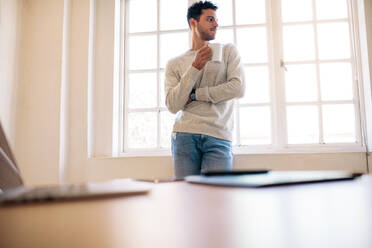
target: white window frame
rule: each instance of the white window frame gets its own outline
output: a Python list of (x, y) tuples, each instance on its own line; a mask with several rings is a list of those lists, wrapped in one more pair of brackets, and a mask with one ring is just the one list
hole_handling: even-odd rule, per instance
[[(292, 153), (316, 153), (339, 152), (364, 152), (366, 148), (365, 133), (364, 129), (365, 117), (360, 110), (363, 110), (363, 101), (359, 99), (362, 92), (361, 81), (360, 48), (358, 37), (358, 32), (357, 0), (348, 0), (349, 7), (349, 18), (341, 21), (348, 20), (351, 37), (351, 59), (345, 61), (352, 63), (353, 67), (354, 85), (354, 100), (344, 102), (343, 100), (338, 103), (354, 103), (356, 116), (356, 137), (357, 143), (307, 144), (301, 145), (287, 144), (286, 121), (285, 113), (286, 105), (284, 97), (284, 78), (283, 69), (281, 63), (282, 54), (281, 23), (277, 22), (280, 15), (280, 2), (273, 0), (266, 0), (266, 24), (250, 25), (236, 25), (235, 4), (235, 0), (232, 0), (233, 16), (233, 26), (228, 26), (220, 27), (220, 29), (229, 28), (233, 30), (235, 45), (237, 40), (236, 35), (236, 29), (241, 27), (262, 26), (267, 26), (268, 48), (268, 65), (270, 72), (270, 88), (271, 99), (270, 103), (256, 104), (245, 104), (241, 106), (247, 106), (270, 105), (272, 117), (272, 145), (266, 145), (244, 146), (239, 145), (239, 121), (237, 116), (235, 125), (238, 131), (238, 135), (237, 146), (233, 146), (233, 153), (239, 154)], [(120, 16), (116, 18), (116, 23), (120, 32), (116, 32), (116, 43), (117, 41), (116, 51), (120, 50), (120, 58), (115, 58), (118, 62), (116, 68), (125, 68), (113, 71), (118, 75), (118, 100), (113, 102), (120, 105), (114, 113), (114, 119), (113, 146), (119, 156), (171, 156), (170, 149), (135, 149), (131, 150), (126, 147), (124, 140), (126, 139), (127, 127), (125, 120), (128, 114), (127, 105), (127, 96), (122, 93), (128, 94), (128, 90), (124, 92), (129, 70), (127, 66), (126, 39), (128, 36), (127, 30), (128, 20), (128, 8), (126, 8), (126, 0), (115, 0), (120, 7), (120, 11), (115, 13)], [(160, 100), (160, 72), (164, 71), (164, 68), (159, 68), (160, 62), (160, 57), (158, 53), (157, 69), (151, 70), (138, 70), (141, 71), (149, 71), (157, 73), (158, 86), (158, 104)], [(160, 54), (160, 47), (159, 38), (160, 33), (170, 33), (183, 31), (187, 30), (159, 31), (159, 14), (157, 14), (158, 24), (157, 31), (139, 33), (142, 34), (157, 34), (158, 44), (158, 51)], [(316, 23), (329, 22), (327, 21), (309, 21), (305, 23), (313, 24), (315, 29), (314, 40), (317, 36), (316, 29)], [(317, 102), (311, 103), (307, 102), (301, 104), (312, 105), (317, 104), (319, 108), (324, 102), (320, 103), (318, 98)], [(159, 112), (166, 109), (161, 107), (150, 109)], [(160, 116), (158, 119), (158, 134), (160, 134)], [(319, 121), (320, 128), (322, 120), (321, 111), (318, 112), (320, 116)], [(279, 80), (274, 84), (274, 80), (273, 75), (279, 75), (275, 77)], [(315, 61), (316, 66), (319, 67), (319, 59)], [(158, 0), (157, 10), (159, 13), (160, 5)], [(160, 135), (157, 136), (157, 144), (159, 144)], [(195, 1), (191, 0), (185, 0), (190, 4)], [(191, 45), (191, 35), (189, 31), (189, 41)], [(275, 94), (276, 90), (282, 92), (282, 94)], [(319, 132), (321, 136), (322, 130), (319, 129)], [(319, 89), (319, 77), (318, 79), (318, 91)], [(236, 108), (240, 107), (238, 102)], [(315, 0), (312, 0), (314, 6)], [(135, 112), (142, 111), (140, 109)]]
[[(137, 156), (141, 155), (150, 156), (169, 156), (170, 152), (168, 148), (142, 149), (130, 149), (125, 141), (127, 139), (128, 125), (125, 125), (125, 121), (129, 113), (144, 112), (157, 112), (158, 116), (157, 131), (157, 144), (159, 147), (160, 141), (161, 125), (161, 117), (160, 115), (161, 111), (168, 111), (166, 107), (161, 107), (160, 104), (160, 74), (165, 71), (165, 68), (160, 68), (160, 35), (165, 34), (183, 32), (189, 32), (189, 44), (191, 44), (191, 35), (188, 29), (166, 30), (160, 30), (159, 10), (160, 10), (159, 4), (160, 0), (157, 0), (157, 31), (141, 32), (128, 34), (128, 8), (126, 8), (127, 2), (126, 0), (118, 0), (120, 3), (121, 14), (120, 15), (120, 43), (123, 47), (121, 50), (121, 55), (120, 68), (124, 68), (120, 81), (120, 87), (121, 91), (126, 93), (120, 98), (125, 100), (121, 104), (121, 113), (120, 111), (121, 119), (120, 124), (121, 128), (120, 143), (120, 152), (121, 156)], [(128, 90), (125, 89), (125, 84), (128, 80), (129, 72), (150, 72), (157, 73), (157, 103), (159, 107), (129, 110), (128, 105)], [(157, 37), (157, 69), (129, 70), (126, 61), (128, 61), (128, 54), (124, 52), (127, 51), (127, 39), (129, 36), (144, 35), (154, 35), (155, 33)], [(188, 0), (189, 4), (192, 1)]]

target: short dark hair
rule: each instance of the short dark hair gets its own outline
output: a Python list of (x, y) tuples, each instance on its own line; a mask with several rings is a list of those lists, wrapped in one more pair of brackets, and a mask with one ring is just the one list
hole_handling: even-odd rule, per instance
[(202, 10), (207, 9), (211, 9), (216, 11), (218, 7), (216, 5), (209, 1), (198, 1), (200, 2), (196, 2), (189, 7), (188, 9), (187, 16), (187, 20), (190, 28), (190, 19), (193, 18), (198, 20), (202, 13)]

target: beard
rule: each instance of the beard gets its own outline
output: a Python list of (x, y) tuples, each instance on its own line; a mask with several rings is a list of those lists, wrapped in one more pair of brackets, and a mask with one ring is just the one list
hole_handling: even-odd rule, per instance
[(206, 41), (214, 40), (215, 38), (216, 33), (213, 34), (209, 33), (208, 29), (205, 29), (201, 28), (199, 24), (198, 24), (197, 28), (199, 35), (200, 39)]

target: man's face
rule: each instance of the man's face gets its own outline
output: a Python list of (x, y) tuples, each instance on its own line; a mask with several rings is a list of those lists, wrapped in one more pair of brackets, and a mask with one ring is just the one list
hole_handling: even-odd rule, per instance
[(202, 13), (199, 18), (199, 21), (197, 21), (196, 30), (201, 40), (207, 41), (215, 39), (215, 37), (218, 25), (216, 15), (216, 11), (212, 9), (205, 9), (201, 11), (203, 12)]

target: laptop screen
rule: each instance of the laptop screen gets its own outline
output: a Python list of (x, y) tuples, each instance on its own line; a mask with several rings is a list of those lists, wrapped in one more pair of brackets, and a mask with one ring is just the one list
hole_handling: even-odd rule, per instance
[(4, 190), (16, 187), (23, 185), (22, 179), (20, 175), (20, 173), (16, 165), (16, 163), (8, 142), (7, 141), (5, 133), (2, 126), (0, 121), (0, 189)]

